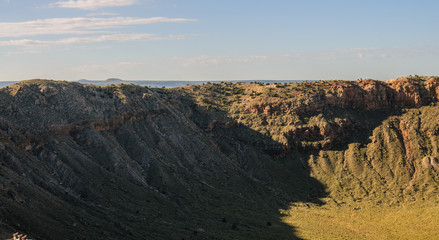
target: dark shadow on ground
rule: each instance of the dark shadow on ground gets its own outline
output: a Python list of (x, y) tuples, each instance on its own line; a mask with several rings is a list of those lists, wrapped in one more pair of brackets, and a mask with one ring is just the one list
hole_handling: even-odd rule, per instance
[[(306, 124), (308, 118), (319, 115), (333, 127), (332, 132), (328, 138), (331, 138), (329, 144), (323, 145), (318, 142), (325, 140), (325, 136), (317, 134), (313, 137), (292, 136), (296, 139), (289, 139), (289, 147), (273, 140), (270, 136), (264, 135), (227, 117), (228, 113), (215, 109), (208, 110), (192, 103), (194, 112), (191, 118), (200, 128), (205, 130), (215, 141), (221, 150), (238, 163), (240, 168), (256, 179), (263, 185), (270, 186), (271, 194), (277, 195), (271, 203), (272, 210), (287, 209), (295, 203), (311, 203), (317, 205), (325, 204), (320, 200), (328, 196), (326, 187), (316, 179), (310, 176), (310, 167), (307, 162), (311, 155), (318, 155), (319, 150), (328, 150), (343, 151), (348, 149), (348, 145), (352, 143), (359, 143), (364, 146), (371, 142), (371, 137), (375, 128), (381, 125), (383, 121), (392, 116), (399, 116), (404, 113), (402, 108), (382, 109), (373, 111), (350, 109), (342, 109), (334, 107), (314, 112), (302, 117)], [(280, 222), (282, 215), (277, 211), (271, 212), (279, 219), (277, 223), (286, 227), (291, 227), (291, 236), (296, 237), (294, 228)]]
[[(363, 146), (371, 142), (370, 136), (372, 136), (374, 129), (382, 124), (382, 122), (392, 116), (399, 116), (404, 113), (402, 108), (383, 109), (375, 110), (347, 109), (332, 107), (321, 111), (311, 112), (301, 116), (304, 123), (298, 130), (287, 132), (285, 135), (288, 141), (288, 145), (290, 149), (299, 151), (303, 153), (322, 150), (347, 150), (349, 143), (359, 143)], [(314, 117), (314, 123), (309, 123), (310, 119)]]
[[(299, 239), (295, 233), (294, 227), (286, 224), (281, 221), (282, 214), (278, 211), (281, 209), (288, 209), (292, 203), (311, 203), (320, 205), (324, 203), (319, 199), (326, 197), (327, 195), (324, 185), (314, 178), (310, 176), (310, 169), (303, 160), (302, 158), (297, 158), (297, 153), (292, 154), (291, 149), (280, 143), (275, 141), (269, 136), (262, 134), (227, 117), (227, 113), (216, 109), (205, 110), (207, 108), (198, 106), (193, 103), (191, 104), (193, 113), (190, 119), (194, 122), (212, 138), (213, 138), (219, 150), (235, 162), (240, 169), (253, 181), (261, 187), (255, 194), (260, 196), (259, 202), (253, 206), (249, 204), (253, 210), (248, 212), (257, 211), (269, 213), (270, 216), (263, 216), (273, 220), (266, 225), (276, 225), (277, 228), (267, 228), (264, 234), (260, 235), (260, 239), (271, 239), (270, 236), (275, 231), (284, 233), (282, 236), (286, 239)], [(265, 205), (259, 210), (260, 205)]]

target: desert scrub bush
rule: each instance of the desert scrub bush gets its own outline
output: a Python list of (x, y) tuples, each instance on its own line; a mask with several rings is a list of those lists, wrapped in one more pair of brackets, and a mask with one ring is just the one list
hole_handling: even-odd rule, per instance
[(279, 97), (279, 94), (278, 93), (270, 92), (267, 94), (269, 97)]
[(208, 102), (208, 100), (202, 96), (200, 96), (198, 100), (199, 102), (206, 103)]
[(407, 77), (407, 81), (413, 83), (418, 83), (422, 82), (423, 78), (422, 77), (418, 75), (414, 75), (414, 76), (411, 75)]
[(244, 89), (236, 87), (235, 86), (232, 90), (232, 94), (236, 95), (243, 94), (244, 93)]

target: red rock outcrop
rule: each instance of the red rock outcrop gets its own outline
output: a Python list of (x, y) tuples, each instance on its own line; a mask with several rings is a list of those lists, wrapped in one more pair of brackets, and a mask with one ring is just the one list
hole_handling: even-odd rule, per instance
[(266, 115), (276, 115), (280, 113), (292, 113), (301, 114), (320, 110), (331, 106), (340, 108), (349, 109), (376, 110), (397, 107), (419, 107), (438, 100), (439, 96), (439, 78), (432, 77), (424, 78), (407, 77), (405, 78), (395, 79), (387, 81), (368, 80), (348, 81), (339, 82), (335, 80), (330, 86), (318, 86), (318, 92), (311, 94), (305, 94), (301, 97), (292, 100), (288, 99), (285, 101), (264, 101), (252, 102), (247, 106), (247, 110), (253, 113), (262, 113)]

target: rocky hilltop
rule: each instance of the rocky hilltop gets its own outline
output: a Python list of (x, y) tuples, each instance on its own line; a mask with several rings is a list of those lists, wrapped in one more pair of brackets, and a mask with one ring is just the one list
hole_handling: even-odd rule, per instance
[(364, 202), (381, 205), (396, 205), (417, 201), (438, 202), (438, 179), (439, 108), (436, 104), (439, 96), (439, 78), (411, 76), (382, 82), (373, 80), (304, 82), (291, 84), (218, 83), (167, 89), (142, 87), (134, 85), (114, 85), (103, 87), (58, 81), (34, 80), (25, 81), (0, 89), (0, 231), (6, 239), (16, 232), (25, 233), (37, 239), (296, 239), (295, 230), (282, 222), (279, 210), (298, 203), (352, 205)]

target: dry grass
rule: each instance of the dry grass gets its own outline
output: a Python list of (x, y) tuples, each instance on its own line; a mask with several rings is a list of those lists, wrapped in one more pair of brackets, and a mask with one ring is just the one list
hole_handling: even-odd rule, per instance
[(297, 231), (297, 236), (308, 240), (315, 239), (439, 239), (439, 228), (436, 226), (439, 219), (439, 205), (432, 203), (420, 203), (418, 202), (401, 206), (374, 206), (365, 204), (355, 207), (351, 206), (349, 207), (345, 206), (341, 207), (325, 205), (321, 207), (315, 206), (292, 206), (289, 210), (283, 211), (286, 215), (283, 219), (284, 222), (295, 227)]

